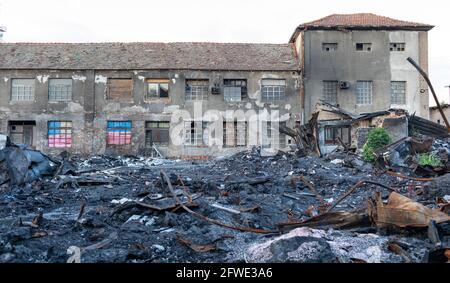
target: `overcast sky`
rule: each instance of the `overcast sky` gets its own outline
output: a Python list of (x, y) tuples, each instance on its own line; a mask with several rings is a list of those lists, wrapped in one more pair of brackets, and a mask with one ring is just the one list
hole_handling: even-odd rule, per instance
[(440, 99), (449, 102), (449, 89), (444, 87), (450, 84), (450, 25), (448, 1), (438, 0), (421, 1), (417, 0), (311, 0), (307, 1), (295, 0), (163, 0), (129, 0), (123, 1), (101, 0), (0, 0), (0, 25), (6, 26), (8, 30), (5, 36), (6, 42), (56, 42), (149, 41), (174, 42), (189, 41), (286, 43), (298, 24), (320, 18), (335, 13), (347, 13), (368, 12), (404, 20), (420, 22), (435, 25), (434, 29), (429, 32), (429, 46), (430, 76)]

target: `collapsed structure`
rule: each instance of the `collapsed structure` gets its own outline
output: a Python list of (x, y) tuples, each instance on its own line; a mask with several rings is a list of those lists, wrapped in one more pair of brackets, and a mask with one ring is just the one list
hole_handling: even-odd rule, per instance
[[(8, 134), (15, 143), (28, 145), (47, 153), (57, 153), (63, 150), (78, 153), (160, 154), (167, 157), (204, 158), (236, 152), (256, 146), (285, 148), (292, 143), (291, 137), (278, 133), (277, 126), (293, 127), (307, 123), (320, 99), (353, 113), (359, 114), (398, 108), (428, 119), (428, 87), (405, 58), (412, 57), (426, 70), (428, 63), (427, 33), (433, 26), (397, 20), (372, 14), (353, 14), (349, 15), (333, 15), (298, 26), (287, 44), (192, 43), (0, 43), (0, 132)], [(325, 127), (322, 139), (326, 145), (334, 144), (337, 136), (345, 137), (346, 127)], [(355, 143), (351, 135), (344, 142), (350, 144)]]

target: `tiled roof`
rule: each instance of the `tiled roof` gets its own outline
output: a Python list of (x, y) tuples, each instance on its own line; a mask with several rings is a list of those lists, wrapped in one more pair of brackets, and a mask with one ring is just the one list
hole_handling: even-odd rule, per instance
[(0, 69), (107, 69), (111, 70), (126, 69), (179, 69), (202, 70), (223, 70), (286, 71), (297, 70), (299, 65), (293, 46), (289, 44), (213, 43), (143, 43), (0, 43)]
[(301, 24), (297, 27), (296, 32), (307, 29), (386, 29), (409, 30), (423, 30), (427, 31), (433, 28), (435, 26), (419, 23), (399, 20), (383, 16), (376, 15), (371, 13), (359, 13), (355, 14), (335, 14), (313, 21)]

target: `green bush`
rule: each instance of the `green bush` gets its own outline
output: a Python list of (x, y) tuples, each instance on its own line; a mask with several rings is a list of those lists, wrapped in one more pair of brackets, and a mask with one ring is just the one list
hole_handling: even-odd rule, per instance
[(376, 159), (374, 153), (377, 150), (382, 148), (387, 145), (388, 145), (392, 142), (391, 138), (388, 133), (384, 128), (375, 128), (369, 132), (367, 141), (363, 148), (363, 157), (365, 161), (373, 163)]
[(422, 166), (427, 166), (438, 167), (442, 166), (442, 163), (440, 159), (436, 154), (430, 153), (423, 153), (418, 155), (418, 164)]

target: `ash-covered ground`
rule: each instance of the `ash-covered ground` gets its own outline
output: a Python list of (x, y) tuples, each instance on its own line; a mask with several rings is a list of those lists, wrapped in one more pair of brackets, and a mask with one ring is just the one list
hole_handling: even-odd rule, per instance
[[(435, 246), (425, 229), (379, 229), (373, 224), (337, 229), (328, 227), (300, 228), (280, 233), (278, 223), (304, 221), (319, 213), (322, 206), (332, 204), (360, 180), (368, 180), (386, 185), (400, 193), (431, 208), (437, 208), (435, 198), (450, 195), (448, 184), (438, 178), (430, 182), (420, 182), (396, 177), (380, 172), (354, 154), (346, 153), (333, 153), (323, 158), (313, 157), (300, 157), (286, 153), (263, 157), (257, 148), (231, 156), (203, 162), (155, 159), (140, 157), (118, 157), (96, 156), (85, 159), (78, 156), (65, 157), (65, 174), (43, 177), (36, 181), (19, 186), (6, 183), (0, 186), (0, 262), (63, 262), (80, 260), (86, 262), (271, 262), (427, 262), (428, 254)], [(379, 186), (368, 184), (359, 188), (336, 206), (333, 211), (363, 211), (367, 209), (367, 201), (378, 190), (385, 199), (391, 191)], [(178, 204), (161, 175), (161, 170), (168, 174), (177, 198), (196, 213), (230, 226), (249, 228), (267, 233), (247, 232), (220, 226), (188, 212)], [(448, 237), (441, 229), (440, 233), (443, 243)], [(77, 249), (81, 254), (77, 260)]]

